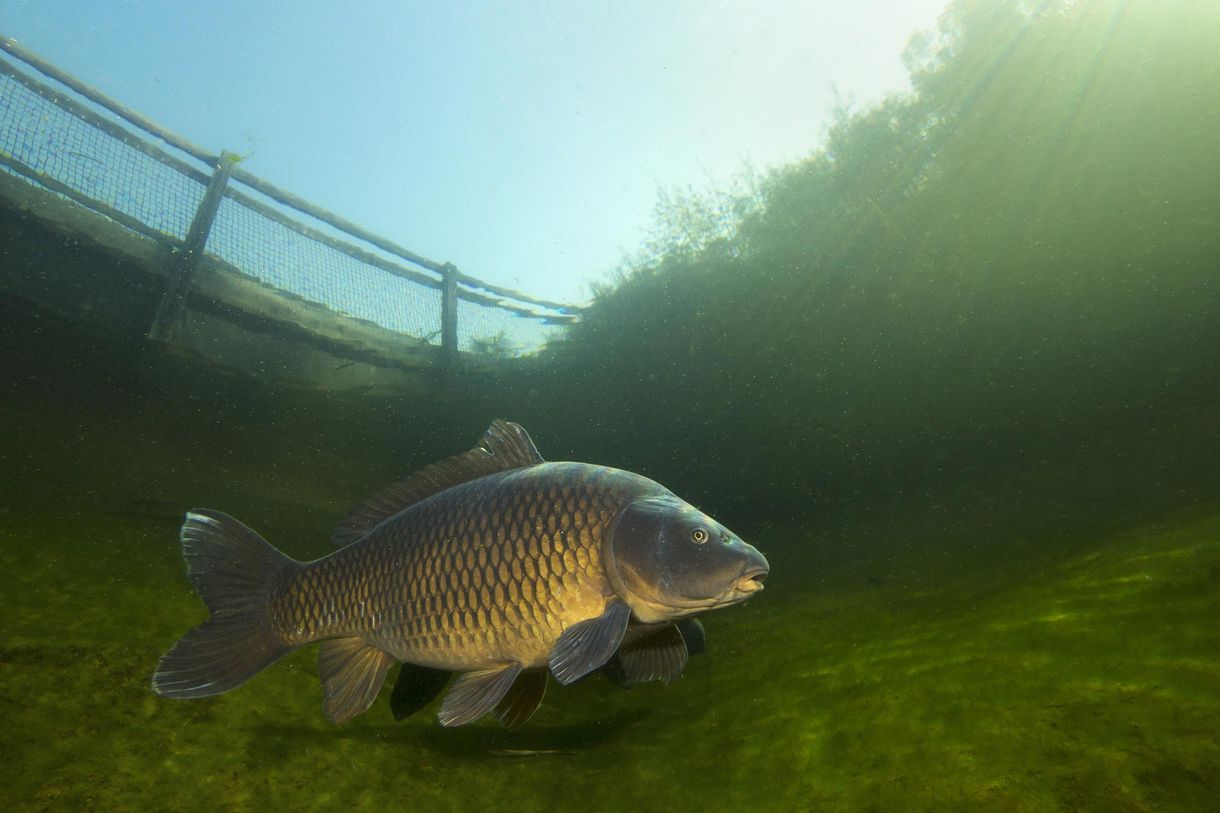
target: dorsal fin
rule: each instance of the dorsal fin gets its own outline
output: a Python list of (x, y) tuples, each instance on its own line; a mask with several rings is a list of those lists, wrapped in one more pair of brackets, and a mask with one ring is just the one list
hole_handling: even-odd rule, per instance
[(381, 491), (352, 509), (332, 534), (331, 543), (337, 546), (346, 545), (362, 537), (382, 521), (412, 504), (455, 485), (494, 473), (544, 462), (525, 429), (517, 424), (496, 418), (473, 449), (430, 465)]

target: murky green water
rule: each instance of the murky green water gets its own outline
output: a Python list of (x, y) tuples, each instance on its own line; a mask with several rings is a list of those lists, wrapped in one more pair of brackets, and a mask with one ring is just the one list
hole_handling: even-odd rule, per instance
[[(10, 297), (0, 307), (0, 806), (5, 809), (174, 810), (793, 810), (1212, 811), (1220, 794), (1220, 156), (1215, 4), (1114, 2), (1047, 4), (953, 3), (950, 52), (912, 52), (919, 94), (840, 120), (825, 152), (762, 181), (738, 222), (682, 221), (659, 258), (602, 295), (570, 340), (537, 359), (475, 374), (426, 375), (400, 392), (322, 393), (267, 375), (254, 379), (123, 331), (97, 331)], [(153, 695), (148, 682), (159, 656), (206, 613), (185, 577), (176, 537), (183, 510), (205, 506), (234, 514), (298, 560), (325, 554), (329, 532), (354, 503), (415, 468), (470, 447), (494, 416), (522, 422), (545, 457), (610, 464), (652, 476), (723, 521), (767, 554), (773, 569), (761, 596), (707, 616), (708, 647), (675, 683), (621, 690), (599, 677), (550, 691), (535, 718), (516, 732), (487, 721), (447, 731), (427, 712), (395, 723), (385, 689), (371, 711), (340, 727), (324, 720), (313, 647), (304, 648), (224, 697), (176, 702)], [(98, 272), (109, 261), (86, 246), (63, 245), (7, 207), (0, 212), (0, 255), (23, 268), (64, 265), (65, 251)]]
[[(188, 363), (154, 352), (107, 354), (92, 350), (89, 372), (63, 377), (85, 348), (13, 316), (9, 323), (41, 335), (46, 352), (36, 364), (8, 358), (21, 394), (5, 421), (4, 448), (26, 477), (6, 482), (0, 576), (5, 614), (0, 670), (3, 699), (4, 797), (24, 809), (377, 809), (408, 802), (423, 809), (732, 809), (1208, 809), (1220, 766), (1220, 501), (1203, 499), (1209, 484), (1172, 476), (1134, 505), (1126, 466), (1113, 481), (1091, 461), (1059, 461), (1011, 478), (944, 489), (935, 495), (818, 515), (771, 517), (742, 529), (772, 559), (773, 575), (761, 597), (708, 617), (709, 653), (693, 659), (680, 681), (622, 691), (600, 678), (552, 690), (534, 720), (514, 733), (487, 722), (457, 730), (440, 729), (429, 711), (399, 724), (390, 717), (386, 690), (370, 712), (339, 728), (324, 720), (312, 647), (295, 654), (229, 695), (200, 701), (169, 701), (152, 695), (148, 681), (158, 655), (205, 612), (185, 579), (175, 538), (180, 506), (223, 505), (298, 557), (324, 553), (326, 531), (361, 491), (349, 479), (378, 477), (342, 460), (335, 443), (293, 434), (292, 427), (378, 426), (385, 404), (347, 400), (338, 410), (282, 409), (287, 395), (247, 386), (249, 419), (265, 436), (257, 453), (223, 417), (201, 414), (233, 380), (195, 364), (189, 385), (158, 393), (162, 365)], [(1160, 446), (1124, 445), (1142, 467), (1166, 450), (1201, 472), (1182, 440), (1216, 439), (1215, 423), (1167, 431)], [(100, 400), (85, 402), (106, 377), (125, 381)], [(198, 419), (194, 433), (174, 434)]]

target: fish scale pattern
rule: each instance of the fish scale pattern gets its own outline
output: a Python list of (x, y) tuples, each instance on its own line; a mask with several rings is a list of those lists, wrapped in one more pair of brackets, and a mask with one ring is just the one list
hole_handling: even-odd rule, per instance
[(440, 668), (465, 671), (511, 662), (540, 667), (564, 628), (602, 613), (610, 588), (602, 568), (601, 546), (617, 514), (634, 498), (670, 493), (650, 479), (615, 469), (579, 463), (546, 463), (487, 476), (446, 490), (413, 505), (340, 553), (294, 572), (274, 602), (272, 622), (285, 640), (293, 644), (354, 633), (401, 660)]

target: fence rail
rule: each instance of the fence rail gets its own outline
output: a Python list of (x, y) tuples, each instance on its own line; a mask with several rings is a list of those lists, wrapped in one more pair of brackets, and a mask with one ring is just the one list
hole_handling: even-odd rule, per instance
[[(269, 286), (439, 347), (449, 362), (462, 350), (481, 350), (513, 355), (537, 349), (565, 324), (577, 318), (580, 308), (532, 296), (461, 273), (453, 264), (426, 258), (247, 172), (230, 152), (212, 153), (167, 130), (52, 65), (1, 35), (0, 48), (26, 69), (0, 57), (0, 170), (30, 181), (168, 246), (169, 278), (164, 298), (148, 334), (154, 338), (166, 338), (185, 299), (194, 267), (206, 254)], [(33, 71), (55, 82), (56, 88), (34, 75)]]

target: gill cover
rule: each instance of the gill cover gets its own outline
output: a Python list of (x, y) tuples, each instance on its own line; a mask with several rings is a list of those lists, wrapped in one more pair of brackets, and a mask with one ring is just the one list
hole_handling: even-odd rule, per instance
[(634, 500), (620, 514), (611, 530), (606, 559), (607, 573), (616, 592), (628, 604), (637, 620), (644, 623), (654, 623), (679, 618), (743, 600), (760, 588), (769, 567), (763, 555), (713, 519), (677, 497), (667, 495)]

